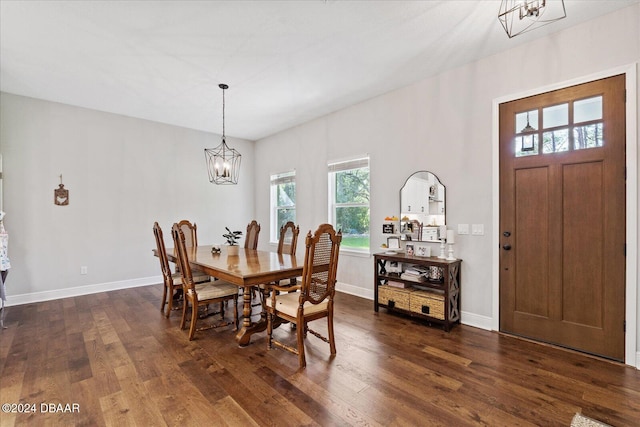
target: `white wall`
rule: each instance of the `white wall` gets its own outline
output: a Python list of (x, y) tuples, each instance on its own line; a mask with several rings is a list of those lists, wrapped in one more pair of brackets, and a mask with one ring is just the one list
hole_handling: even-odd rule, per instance
[[(197, 223), (199, 241), (205, 243), (221, 242), (225, 226), (244, 229), (255, 211), (253, 193), (253, 142), (229, 139), (228, 143), (243, 154), (239, 186), (216, 186), (208, 182), (203, 149), (217, 146), (221, 140), (217, 135), (55, 103), (2, 93), (0, 97), (0, 151), (3, 155), (5, 227), (10, 235), (9, 252), (12, 265), (7, 281), (8, 305), (117, 288), (161, 282), (158, 260), (150, 252), (155, 246), (152, 230), (153, 222), (157, 220), (163, 228), (167, 245), (172, 246), (170, 231), (171, 223), (188, 218)], [(58, 186), (60, 173), (69, 192), (69, 206), (53, 205), (53, 192)], [(88, 266), (88, 275), (80, 275), (80, 266)]]
[[(450, 228), (457, 229), (457, 223), (484, 224), (485, 236), (456, 236), (455, 255), (462, 258), (462, 322), (491, 329), (493, 323), (494, 279), (492, 270), (496, 257), (493, 222), (495, 217), (493, 180), (497, 169), (493, 161), (493, 100), (632, 64), (640, 60), (640, 5), (635, 5), (607, 16), (442, 74), (258, 141), (255, 154), (257, 158), (265, 158), (273, 153), (281, 153), (274, 161), (257, 164), (255, 172), (256, 186), (264, 190), (256, 193), (257, 218), (263, 224), (269, 224), (268, 174), (295, 168), (297, 172), (297, 219), (303, 233), (327, 219), (327, 161), (368, 153), (371, 158), (371, 215), (373, 252), (384, 240), (380, 227), (385, 216), (399, 213), (398, 191), (411, 172), (429, 169), (440, 178), (447, 190), (447, 220)], [(337, 278), (343, 290), (372, 298), (374, 266), (372, 258), (342, 255)], [(638, 221), (638, 203), (629, 207), (630, 214)], [(637, 117), (629, 125), (636, 129)]]

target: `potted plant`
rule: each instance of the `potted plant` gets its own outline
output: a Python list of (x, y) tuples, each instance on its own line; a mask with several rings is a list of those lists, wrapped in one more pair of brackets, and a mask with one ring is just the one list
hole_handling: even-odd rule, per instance
[(225, 227), (227, 233), (223, 234), (223, 236), (226, 240), (228, 245), (228, 255), (238, 255), (238, 248), (237, 244), (242, 235), (242, 231), (232, 231), (227, 227)]

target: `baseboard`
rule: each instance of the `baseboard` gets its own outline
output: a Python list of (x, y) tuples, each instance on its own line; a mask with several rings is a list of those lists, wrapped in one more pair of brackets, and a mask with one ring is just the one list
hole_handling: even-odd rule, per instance
[(11, 295), (7, 295), (6, 307), (40, 302), (72, 297), (116, 290), (157, 284), (161, 284), (163, 280), (161, 276), (154, 276), (143, 278), (135, 279), (84, 286), (25, 294)]
[[(492, 318), (462, 311), (461, 314), (461, 322), (462, 324), (486, 330), (491, 330)], [(336, 291), (364, 298), (373, 301), (374, 297), (373, 289), (367, 289), (339, 282), (336, 285)]]

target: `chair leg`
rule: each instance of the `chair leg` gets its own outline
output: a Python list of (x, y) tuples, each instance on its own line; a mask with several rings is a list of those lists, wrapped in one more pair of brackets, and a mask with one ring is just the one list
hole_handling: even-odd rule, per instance
[[(165, 283), (164, 287), (162, 301), (160, 311), (164, 313), (164, 309), (165, 305), (167, 302), (167, 286)], [(171, 300), (170, 299), (169, 304), (171, 303)]]
[(198, 316), (198, 308), (199, 308), (196, 304), (192, 304), (191, 320), (189, 334), (189, 341), (193, 340), (196, 328), (196, 324)]
[(299, 361), (299, 365), (301, 369), (306, 366), (305, 352), (304, 345), (304, 338), (306, 334), (305, 329), (306, 331), (306, 323), (302, 323), (297, 325), (297, 342)]
[(267, 319), (267, 348), (268, 350), (272, 349), (272, 329), (273, 323), (272, 325), (273, 319), (273, 314), (271, 313), (266, 313)]
[(183, 302), (183, 307), (181, 320), (180, 324), (180, 328), (182, 331), (185, 327), (186, 323), (186, 312), (188, 304), (188, 300), (185, 298)]
[(331, 355), (335, 355), (336, 353), (336, 349), (334, 336), (333, 319), (333, 314), (330, 310), (328, 317), (327, 315), (328, 321), (328, 335)]
[(170, 288), (168, 291), (168, 307), (166, 312), (165, 315), (167, 318), (170, 317), (170, 314), (173, 309), (173, 305), (174, 299), (173, 297), (174, 293), (174, 289)]
[(234, 323), (235, 329), (233, 330), (238, 330), (239, 323), (238, 314), (238, 296), (239, 295), (235, 294), (233, 299), (234, 309)]

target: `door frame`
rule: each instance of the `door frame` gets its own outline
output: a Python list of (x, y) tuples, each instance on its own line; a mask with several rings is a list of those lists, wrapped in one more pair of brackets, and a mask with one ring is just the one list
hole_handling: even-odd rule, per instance
[(626, 302), (625, 309), (626, 330), (625, 335), (625, 364), (640, 368), (640, 352), (637, 348), (638, 290), (638, 209), (638, 122), (637, 99), (637, 62), (627, 65), (551, 85), (540, 87), (494, 99), (492, 107), (492, 180), (493, 196), (492, 277), (492, 316), (491, 329), (499, 332), (499, 247), (499, 202), (500, 198), (499, 181), (499, 104), (567, 87), (621, 74), (625, 74), (625, 80), (627, 100), (626, 105), (626, 166), (627, 170), (626, 191), (626, 241), (625, 298)]

